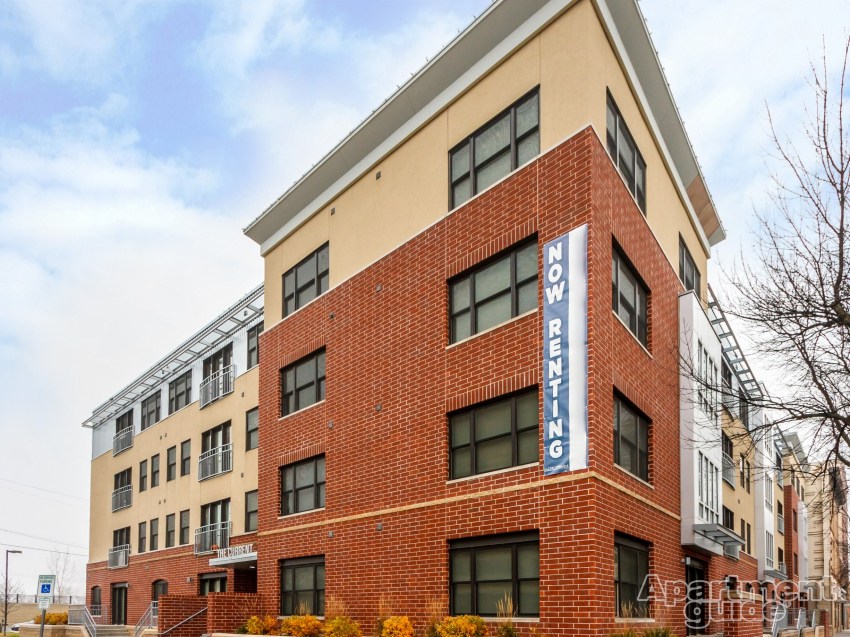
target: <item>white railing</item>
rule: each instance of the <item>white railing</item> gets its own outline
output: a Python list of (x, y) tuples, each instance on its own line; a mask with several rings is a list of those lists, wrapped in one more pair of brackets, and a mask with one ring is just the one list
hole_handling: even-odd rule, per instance
[(220, 398), (234, 391), (235, 365), (232, 364), (212, 374), (202, 381), (200, 388), (200, 407), (202, 408)]
[(202, 481), (209, 478), (232, 470), (232, 442), (202, 453), (199, 458), (198, 473), (198, 480)]
[(195, 530), (195, 554), (207, 553), (216, 550), (229, 547), (229, 542), (231, 525), (231, 521), (225, 521), (204, 526)]
[(132, 447), (134, 438), (134, 431), (132, 427), (128, 427), (116, 433), (113, 438), (113, 456), (114, 456)]
[(777, 570), (782, 573), (787, 573), (786, 567), (786, 563), (783, 561), (779, 561), (778, 564)]
[(136, 625), (134, 632), (134, 637), (139, 637), (147, 629), (156, 627), (158, 619), (158, 601), (152, 600), (142, 617)]
[(110, 549), (108, 553), (108, 568), (123, 568), (128, 566), (130, 550), (130, 544), (124, 544), (126, 545), (117, 546)]
[(733, 459), (728, 454), (724, 453), (722, 456), (722, 478), (734, 488), (737, 475), (737, 469)]
[(777, 528), (778, 532), (784, 534), (785, 528), (784, 516), (782, 514), (778, 514), (777, 517)]
[(113, 491), (112, 496), (112, 511), (114, 512), (132, 505), (132, 485), (126, 485)]
[[(96, 624), (88, 608), (84, 605), (78, 606), (69, 606), (68, 613), (68, 625), (83, 625), (89, 637), (96, 637), (97, 631)], [(97, 611), (96, 615), (100, 616), (100, 605), (92, 605), (92, 612)]]

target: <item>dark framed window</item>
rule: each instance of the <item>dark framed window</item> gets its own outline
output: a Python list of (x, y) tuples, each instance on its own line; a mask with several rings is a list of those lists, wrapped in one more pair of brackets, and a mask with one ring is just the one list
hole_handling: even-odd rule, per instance
[(608, 152), (617, 167), (629, 190), (634, 197), (642, 213), (646, 215), (646, 164), (631, 135), (609, 91), (607, 97), (607, 110), (606, 133)]
[(177, 469), (177, 450), (175, 445), (167, 449), (167, 474), (166, 478), (168, 482), (176, 479)]
[(202, 454), (224, 446), (230, 444), (231, 440), (231, 423), (228, 421), (210, 429), (202, 433)]
[(113, 547), (125, 546), (130, 544), (130, 527), (125, 527), (113, 531)]
[(152, 394), (141, 401), (141, 429), (144, 430), (157, 422), (161, 419), (161, 391), (157, 390)]
[(749, 413), (748, 396), (742, 388), (739, 388), (739, 417), (744, 427), (749, 431)]
[(152, 585), (152, 601), (158, 601), (160, 597), (168, 594), (168, 582), (165, 580), (155, 580)]
[(146, 531), (147, 523), (143, 521), (138, 524), (138, 542), (137, 553), (143, 553), (147, 550), (146, 547)]
[(148, 471), (148, 460), (141, 460), (139, 467), (139, 491), (142, 492), (147, 489)]
[(232, 364), (233, 350), (233, 344), (229, 343), (204, 359), (202, 369), (204, 380), (228, 367)]
[(166, 532), (165, 543), (166, 549), (175, 546), (176, 532), (176, 514), (168, 514), (166, 517)]
[(616, 247), (612, 251), (612, 309), (644, 347), (648, 346), (648, 290), (639, 278), (634, 270)]
[(201, 510), (201, 526), (204, 527), (212, 525), (225, 523), (230, 521), (230, 498), (221, 500), (202, 505)]
[(452, 615), (469, 614), (484, 616), (496, 616), (498, 603), (508, 594), (513, 600), (517, 615), (523, 617), (539, 617), (539, 536), (536, 532), (450, 541), (450, 611)]
[(114, 475), (114, 489), (116, 490), (123, 487), (130, 486), (132, 478), (130, 467), (115, 474)]
[(649, 572), (649, 544), (621, 536), (616, 534), (614, 543), (615, 559), (614, 579), (615, 589), (615, 600), (616, 616), (621, 617), (648, 617), (649, 611), (647, 602), (638, 600), (639, 593)]
[(326, 350), (322, 349), (282, 369), (280, 373), (281, 379), (281, 415), (286, 416), (325, 399)]
[(293, 615), (298, 609), (303, 608), (310, 614), (319, 615), (324, 615), (325, 588), (325, 561), (323, 555), (303, 558), (283, 560), (280, 563), (281, 590), (280, 611), (281, 615)]
[(293, 267), (286, 271), (283, 276), (283, 287), (284, 293), (283, 314), (284, 318), (328, 290), (329, 282), (329, 244), (326, 243)]
[(246, 412), (246, 450), (249, 450), (258, 448), (258, 426), (259, 422), (258, 415), (258, 407)]
[(159, 518), (154, 519), (150, 520), (150, 550), (153, 551), (158, 550), (158, 536)]
[(649, 480), (648, 468), (649, 420), (628, 403), (616, 395), (614, 401), (614, 460), (616, 464), (645, 481)]
[(701, 288), (701, 277), (690, 252), (687, 247), (681, 235), (679, 241), (679, 250), (680, 254), (679, 265), (679, 274), (680, 280), (684, 286), (686, 291), (694, 291), (699, 295)]
[(116, 418), (116, 434), (127, 429), (131, 429), (133, 426), (133, 411), (131, 408), (130, 410), (121, 415)]
[(199, 577), (199, 594), (204, 596), (210, 593), (215, 593), (226, 592), (227, 588), (227, 577), (226, 573), (213, 573), (209, 574), (201, 574)]
[(247, 370), (255, 366), (259, 363), (260, 350), (259, 349), (259, 337), (264, 329), (264, 323), (261, 322), (247, 330)]
[(189, 544), (190, 538), (190, 510), (184, 510), (180, 512), (180, 526), (179, 541), (180, 545), (184, 545)]
[(169, 383), (169, 414), (173, 413), (189, 404), (191, 400), (192, 371), (191, 369)]
[(540, 154), (539, 111), (539, 91), (535, 88), (456, 146), (450, 152), (450, 207), (454, 208), (501, 179), (517, 168)]
[(722, 508), (722, 514), (723, 526), (728, 529), (734, 531), (735, 529), (734, 519), (734, 515), (733, 511), (724, 506)]
[(748, 554), (752, 554), (751, 537), (751, 525), (747, 522), (746, 529), (746, 551)]
[(191, 440), (186, 440), (181, 443), (180, 475), (185, 476), (189, 475), (191, 470)]
[(449, 281), (450, 311), (450, 342), (457, 342), (536, 308), (538, 303), (538, 251), (536, 238), (510, 249), (458, 276)]
[(539, 415), (538, 392), (537, 387), (449, 415), (450, 441), (450, 478), (454, 479), (535, 462), (539, 460)]
[(159, 453), (151, 457), (151, 488), (159, 486), (160, 480), (160, 458)]
[(281, 467), (280, 472), (281, 496), (281, 515), (287, 515), (324, 507), (325, 503), (326, 485), (325, 456), (322, 455)]
[(94, 616), (100, 616), (102, 612), (101, 595), (101, 589), (98, 585), (91, 588), (91, 614)]
[(258, 489), (245, 493), (245, 532), (257, 531), (258, 526)]

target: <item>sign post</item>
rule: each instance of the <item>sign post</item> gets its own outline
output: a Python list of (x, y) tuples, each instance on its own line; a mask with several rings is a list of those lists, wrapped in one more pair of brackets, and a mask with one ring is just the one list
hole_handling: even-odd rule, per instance
[(44, 636), (44, 627), (46, 616), (46, 612), (49, 607), (53, 594), (56, 577), (55, 575), (39, 575), (38, 579), (37, 598), (39, 611), (41, 609), (40, 637)]

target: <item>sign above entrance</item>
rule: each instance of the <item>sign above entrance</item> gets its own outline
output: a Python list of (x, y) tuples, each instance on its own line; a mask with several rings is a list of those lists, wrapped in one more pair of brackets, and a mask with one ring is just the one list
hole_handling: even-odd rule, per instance
[(233, 546), (225, 548), (221, 548), (217, 550), (217, 559), (225, 559), (246, 556), (250, 555), (254, 553), (254, 544), (244, 544), (242, 545)]

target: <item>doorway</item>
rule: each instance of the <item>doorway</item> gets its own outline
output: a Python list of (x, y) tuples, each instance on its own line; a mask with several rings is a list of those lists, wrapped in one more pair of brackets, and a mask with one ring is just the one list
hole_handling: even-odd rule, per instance
[(706, 580), (706, 563), (689, 556), (686, 560), (687, 603), (685, 608), (687, 635), (704, 635), (708, 624), (708, 618), (706, 602), (707, 585)]
[(113, 625), (127, 625), (127, 583), (113, 584), (111, 587), (111, 620)]

